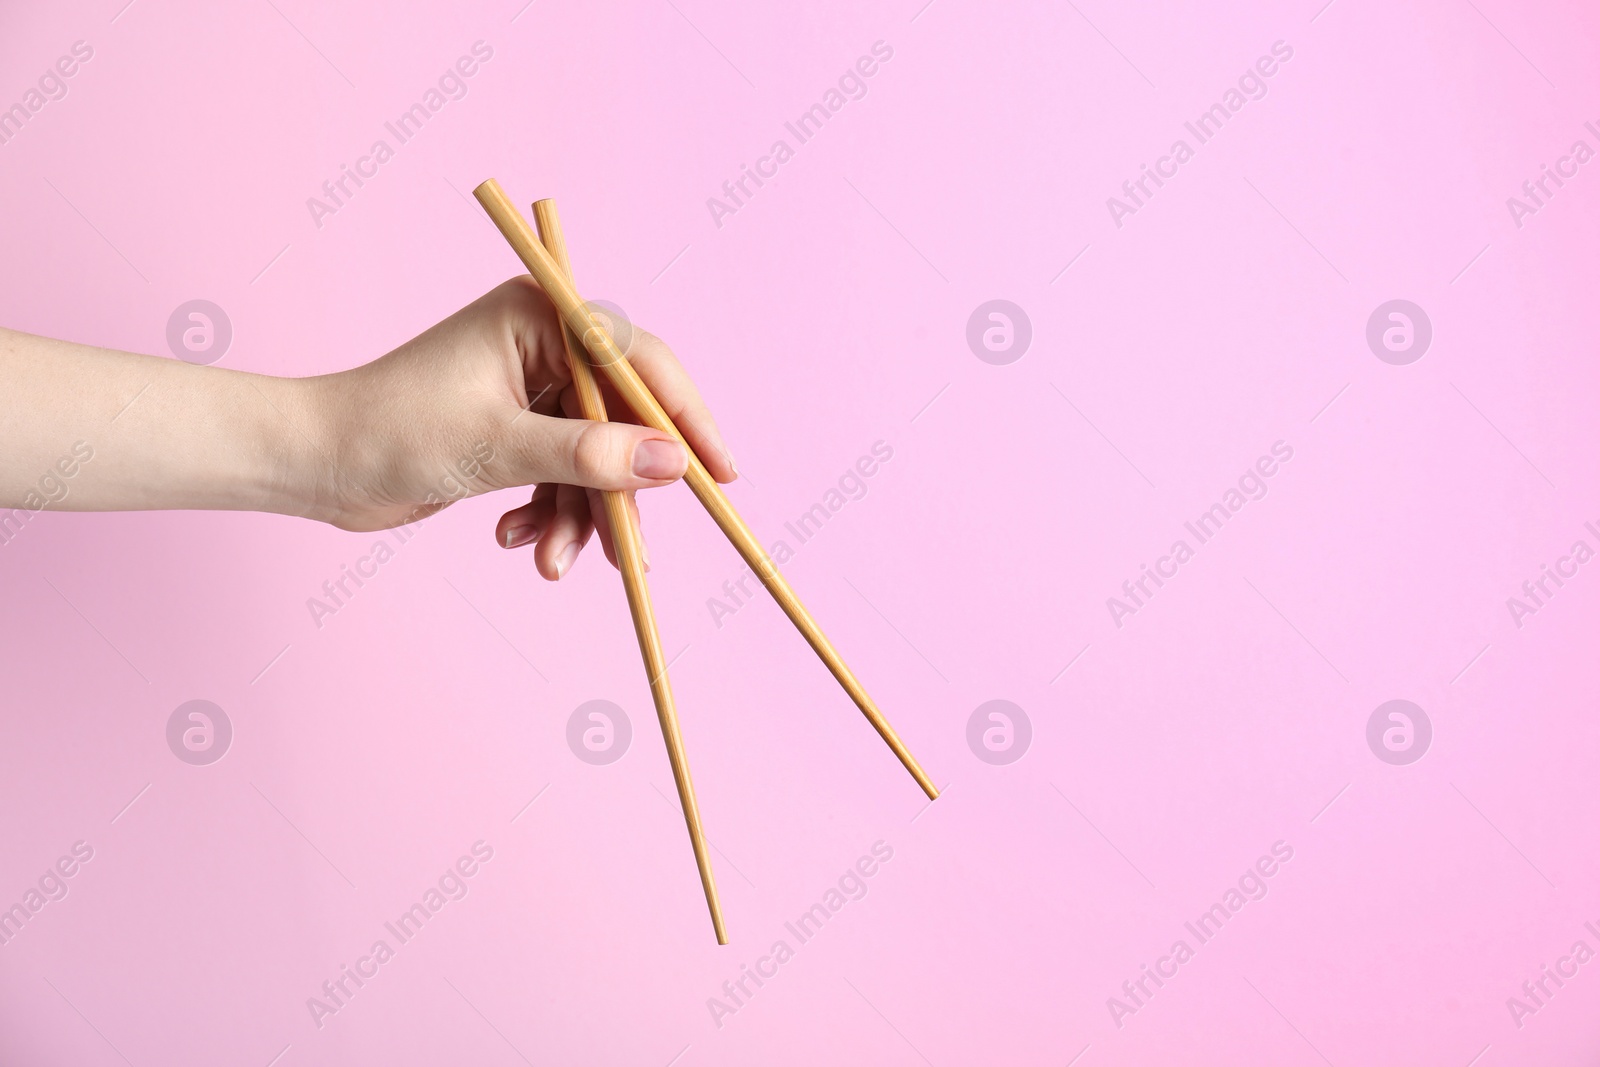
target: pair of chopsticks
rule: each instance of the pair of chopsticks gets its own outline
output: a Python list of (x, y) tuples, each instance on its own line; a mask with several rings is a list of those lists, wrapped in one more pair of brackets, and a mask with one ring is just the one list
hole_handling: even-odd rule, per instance
[[(685, 481), (711, 517), (928, 797), (936, 800), (939, 792), (818, 626), (677, 427), (576, 291), (554, 201), (546, 199), (534, 204), (538, 236), (492, 177), (474, 189), (475, 197), (559, 311), (565, 325), (564, 333), (577, 396), (584, 419), (606, 421), (608, 412), (593, 371), (597, 367), (642, 424), (674, 437), (689, 455)], [(718, 944), (728, 943), (646, 581), (638, 525), (623, 493), (607, 492), (602, 495), (631, 612)]]

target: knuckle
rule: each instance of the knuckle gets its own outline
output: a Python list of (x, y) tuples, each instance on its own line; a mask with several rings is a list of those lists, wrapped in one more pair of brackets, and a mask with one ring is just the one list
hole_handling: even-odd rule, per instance
[(498, 287), (495, 292), (512, 301), (525, 301), (537, 295), (542, 295), (542, 291), (533, 277), (527, 274), (523, 274), (509, 279)]
[(609, 423), (588, 423), (579, 433), (574, 444), (573, 457), (574, 471), (581, 480), (587, 483), (609, 482), (621, 478), (627, 467), (623, 435), (614, 432)]
[(509, 279), (491, 291), (486, 298), (502, 321), (509, 325), (525, 322), (532, 318), (553, 318), (553, 308), (546, 294), (531, 275), (521, 275)]
[(658, 336), (639, 327), (634, 327), (634, 351), (636, 355), (651, 356), (664, 356), (670, 358), (675, 358), (671, 348)]

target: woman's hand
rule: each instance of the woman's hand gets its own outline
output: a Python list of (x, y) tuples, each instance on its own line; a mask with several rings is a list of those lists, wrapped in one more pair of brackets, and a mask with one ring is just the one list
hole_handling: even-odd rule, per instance
[[(377, 530), (420, 520), (469, 495), (535, 484), (530, 502), (503, 515), (494, 539), (507, 549), (536, 543), (536, 566), (547, 579), (561, 578), (604, 515), (596, 490), (632, 491), (667, 484), (683, 476), (688, 456), (673, 436), (626, 421), (602, 423), (579, 420), (560, 324), (552, 303), (528, 276), (511, 280), (384, 357), (348, 371), (306, 379), (279, 378), (97, 348), (0, 329), (0, 509), (96, 511), (174, 509), (267, 511), (313, 518), (353, 531)], [(630, 327), (618, 343), (714, 477), (725, 482), (737, 476), (710, 415), (675, 357), (660, 340)], [(632, 416), (608, 389), (608, 411), (615, 420)], [(19, 525), (0, 522), (0, 543)]]
[[(599, 522), (607, 558), (613, 557), (598, 490), (631, 491), (668, 484), (684, 475), (688, 458), (670, 435), (636, 424), (618, 397), (607, 389), (608, 412), (613, 423), (588, 422), (579, 418), (559, 317), (552, 303), (527, 276), (507, 282), (389, 354), (367, 365), (316, 380), (328, 443), (327, 463), (312, 495), (318, 504), (312, 515), (351, 531), (387, 528), (429, 516), (455, 500), (493, 490), (535, 485), (530, 502), (503, 515), (494, 536), (505, 549), (536, 544), (535, 562), (542, 575), (554, 581), (566, 573)], [(710, 414), (676, 358), (662, 341), (640, 330), (613, 330), (631, 362), (717, 480), (730, 481), (737, 475)]]

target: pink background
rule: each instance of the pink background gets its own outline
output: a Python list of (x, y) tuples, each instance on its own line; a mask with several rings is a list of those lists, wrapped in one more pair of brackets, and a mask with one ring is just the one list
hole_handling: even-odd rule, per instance
[[(222, 367), (307, 375), (372, 359), (519, 270), (469, 192), (495, 175), (518, 202), (558, 197), (585, 295), (612, 299), (674, 344), (706, 394), (747, 477), (731, 495), (756, 530), (773, 540), (880, 439), (894, 455), (785, 571), (947, 795), (931, 807), (765, 597), (716, 625), (706, 604), (741, 565), (683, 487), (648, 494), (651, 579), (733, 943), (714, 945), (616, 574), (592, 554), (558, 587), (537, 580), (529, 553), (496, 551), (491, 526), (516, 495), (464, 502), (431, 521), (320, 631), (305, 602), (376, 540), (285, 518), (242, 514), (42, 514), (1, 550), (0, 907), (15, 902), (80, 839), (95, 855), (0, 953), (0, 1061), (9, 1064), (1082, 1064), (1581, 1064), (1600, 1052), (1600, 962), (1590, 962), (1519, 1026), (1506, 1002), (1600, 924), (1600, 798), (1593, 786), (1600, 566), (1588, 564), (1519, 629), (1505, 602), (1600, 521), (1595, 422), (1600, 163), (1590, 163), (1519, 229), (1505, 202), (1600, 120), (1596, 15), (1578, 0), (1076, 5), (607, 3), (315, 4), (302, 0), (7, 5), (0, 17), (0, 107), (82, 39), (95, 55), (0, 153), (0, 321), (14, 328), (165, 355), (168, 314), (193, 297), (216, 301), (235, 328)], [(1294, 457), (1138, 614), (1116, 627), (1105, 602), (1280, 439)], [(347, 205), (316, 228), (304, 203), (480, 39), (494, 57)], [(306, 1004), (480, 838), (495, 853), (454, 900), (319, 1029)], [(1105, 202), (1281, 39), (1294, 58), (1135, 215), (1114, 226)], [(705, 203), (881, 39), (894, 58), (740, 210), (716, 227)], [(1279, 840), (1294, 858), (1120, 1028), (1107, 1005)], [(617, 702), (634, 723), (633, 748), (609, 767), (580, 763), (564, 741), (568, 714), (592, 698)], [(235, 737), (219, 763), (191, 767), (166, 746), (167, 717), (191, 698), (225, 708)], [(1421, 361), (1392, 367), (1366, 345), (1367, 316), (1396, 297), (1421, 305), (1435, 336)], [(996, 297), (1026, 309), (1034, 340), (1014, 364), (982, 363), (964, 340), (972, 309)], [(1424, 758), (1394, 767), (1367, 747), (1367, 718), (1389, 699), (1414, 700), (1434, 726)], [(1034, 733), (1022, 760), (993, 767), (968, 749), (967, 718), (991, 698), (1022, 706)], [(894, 856), (808, 945), (784, 930), (879, 840)], [(706, 1002), (783, 937), (796, 955), (719, 1028)]]

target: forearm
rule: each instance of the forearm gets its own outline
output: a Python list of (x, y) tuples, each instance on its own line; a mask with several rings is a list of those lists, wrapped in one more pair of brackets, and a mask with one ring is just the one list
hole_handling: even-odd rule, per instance
[(167, 509), (256, 510), (302, 515), (314, 510), (318, 486), (332, 479), (331, 461), (322, 434), (315, 379), (281, 379), (86, 346), (0, 329), (0, 393), (6, 418), (0, 422), (0, 507), (89, 511)]

